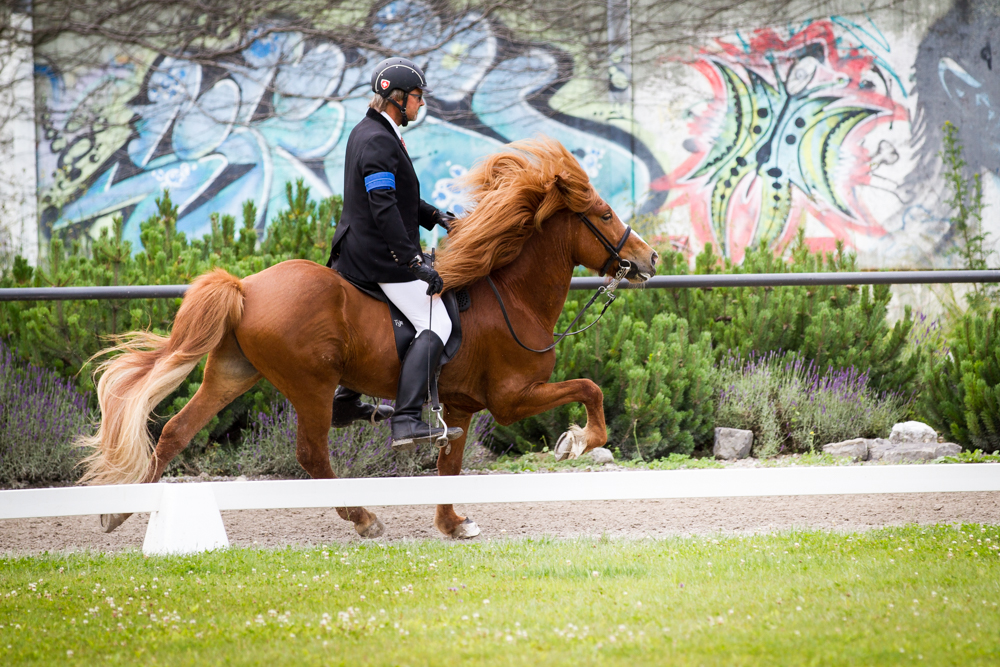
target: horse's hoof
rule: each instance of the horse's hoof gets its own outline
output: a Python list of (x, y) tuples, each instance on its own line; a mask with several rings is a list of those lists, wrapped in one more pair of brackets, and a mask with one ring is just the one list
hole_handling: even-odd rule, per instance
[(575, 424), (572, 424), (568, 430), (561, 435), (556, 444), (554, 451), (554, 455), (557, 461), (570, 460), (577, 458), (584, 453), (586, 446), (586, 436), (584, 430)]
[(456, 527), (451, 533), (451, 537), (454, 539), (468, 539), (476, 537), (480, 534), (480, 530), (477, 524), (467, 517), (463, 522)]
[(366, 528), (361, 528), (356, 525), (355, 528), (360, 536), (367, 539), (374, 539), (382, 536), (385, 530), (385, 527), (381, 520), (374, 516), (374, 520)]
[(131, 516), (130, 512), (125, 514), (118, 513), (112, 514), (104, 514), (100, 515), (100, 524), (105, 533), (110, 533), (122, 524), (125, 520)]

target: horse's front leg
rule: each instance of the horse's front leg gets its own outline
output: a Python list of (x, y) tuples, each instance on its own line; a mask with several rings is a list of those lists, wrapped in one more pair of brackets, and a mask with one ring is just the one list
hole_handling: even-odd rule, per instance
[[(450, 442), (450, 452), (448, 447), (440, 448), (437, 464), (439, 476), (459, 475), (461, 471), (464, 450), (468, 435), (468, 431), (472, 415), (454, 408), (444, 406), (444, 419), (449, 427), (459, 427), (463, 429), (463, 435), (459, 438)], [(475, 537), (480, 533), (478, 526), (471, 519), (458, 515), (451, 504), (437, 506), (434, 524), (444, 535), (457, 539), (463, 539)]]
[(556, 443), (554, 454), (557, 460), (574, 459), (595, 448), (605, 445), (608, 440), (603, 408), (603, 393), (595, 383), (587, 379), (576, 379), (557, 383), (537, 382), (511, 394), (502, 394), (487, 407), (498, 422), (504, 425), (538, 414), (571, 402), (583, 403), (587, 411), (587, 425), (582, 429), (573, 423)]

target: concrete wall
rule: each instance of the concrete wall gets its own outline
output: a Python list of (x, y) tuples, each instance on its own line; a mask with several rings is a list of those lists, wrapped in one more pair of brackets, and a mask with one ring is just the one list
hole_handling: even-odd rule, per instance
[[(801, 228), (814, 249), (831, 249), (839, 238), (869, 267), (954, 266), (958, 258), (948, 254), (952, 231), (940, 171), (941, 125), (949, 119), (960, 127), (970, 169), (984, 175), (988, 230), (1000, 241), (1000, 14), (996, 0), (910, 0), (891, 11), (861, 15), (859, 2), (830, 2), (828, 13), (782, 27), (753, 25), (724, 34), (692, 38), (692, 47), (650, 59), (641, 40), (631, 43), (627, 1), (609, 0), (612, 51), (606, 82), (578, 73), (575, 45), (521, 41), (499, 21), (484, 23), (474, 14), (435, 14), (418, 0), (397, 0), (371, 17), (371, 28), (385, 44), (406, 53), (435, 42), (450, 30), (455, 36), (423, 59), (434, 88), (431, 110), (404, 131), (426, 199), (443, 209), (462, 210), (462, 197), (453, 184), (480, 156), (500, 149), (505, 142), (545, 134), (562, 141), (580, 160), (598, 189), (623, 217), (638, 215), (641, 228), (692, 254), (708, 241), (735, 261), (761, 240), (780, 252)], [(36, 55), (38, 231), (42, 243), (56, 229), (93, 235), (117, 213), (126, 217), (126, 236), (137, 241), (139, 223), (154, 210), (154, 200), (166, 186), (181, 208), (180, 229), (193, 236), (207, 232), (211, 212), (239, 215), (243, 201), (255, 200), (261, 227), (283, 206), (285, 182), (303, 177), (317, 197), (341, 191), (345, 137), (365, 112), (370, 68), (380, 56), (290, 32), (270, 33), (230, 61), (207, 64), (183, 52), (165, 59), (137, 50), (106, 48), (97, 62), (67, 70), (53, 67), (53, 55), (72, 40)], [(388, 20), (407, 11), (420, 19), (421, 30), (398, 30)]]
[[(33, 264), (37, 261), (38, 240), (37, 193), (35, 156), (36, 152), (34, 90), (31, 49), (15, 38), (8, 42), (0, 42), (0, 264), (8, 266), (14, 255), (19, 254)], [(31, 19), (28, 15), (14, 13), (11, 27), (26, 36), (31, 34)]]

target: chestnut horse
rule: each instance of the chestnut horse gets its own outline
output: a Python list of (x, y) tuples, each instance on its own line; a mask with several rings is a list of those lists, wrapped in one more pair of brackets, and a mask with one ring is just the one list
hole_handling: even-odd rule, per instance
[[(333, 270), (306, 260), (290, 260), (241, 280), (219, 269), (198, 277), (186, 294), (168, 338), (137, 331), (106, 352), (120, 351), (99, 366), (98, 396), (103, 417), (97, 433), (80, 444), (94, 448), (86, 460), (85, 480), (91, 484), (157, 482), (170, 462), (214, 415), (265, 377), (293, 404), (298, 416), (296, 458), (312, 478), (334, 478), (327, 451), (333, 396), (338, 383), (373, 397), (394, 398), (400, 369), (388, 306), (361, 293)], [(520, 142), (478, 164), (465, 179), (474, 207), (469, 215), (454, 222), (445, 248), (436, 265), (448, 288), (467, 287), (473, 305), (460, 316), (464, 342), (455, 357), (442, 368), (439, 384), (445, 422), (467, 432), (473, 414), (486, 408), (504, 426), (573, 401), (586, 405), (586, 428), (571, 427), (566, 436), (571, 458), (607, 443), (601, 388), (587, 378), (549, 384), (556, 352), (529, 352), (514, 341), (485, 276), (490, 276), (502, 297), (516, 335), (527, 347), (542, 348), (553, 342), (553, 330), (565, 303), (574, 266), (615, 271), (624, 266), (631, 281), (644, 281), (653, 274), (657, 254), (624, 224), (597, 193), (574, 157), (555, 141)], [(154, 448), (146, 426), (152, 409), (180, 384), (206, 353), (208, 357), (201, 386), (185, 407), (166, 424)], [(473, 537), (480, 531), (473, 521), (457, 514), (452, 505), (437, 505), (435, 525), (445, 536)], [(360, 507), (336, 508), (362, 537), (379, 537), (385, 528), (374, 513)], [(439, 475), (460, 474), (465, 435), (437, 455)], [(129, 515), (104, 515), (101, 522), (110, 533)], [(609, 263), (609, 241), (621, 258)]]

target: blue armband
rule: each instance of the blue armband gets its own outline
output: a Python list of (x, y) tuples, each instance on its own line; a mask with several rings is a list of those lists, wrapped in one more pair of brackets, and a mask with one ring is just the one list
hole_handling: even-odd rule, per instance
[(395, 189), (395, 176), (390, 172), (379, 172), (366, 177), (365, 178), (365, 183), (366, 191), (370, 191), (374, 189)]

